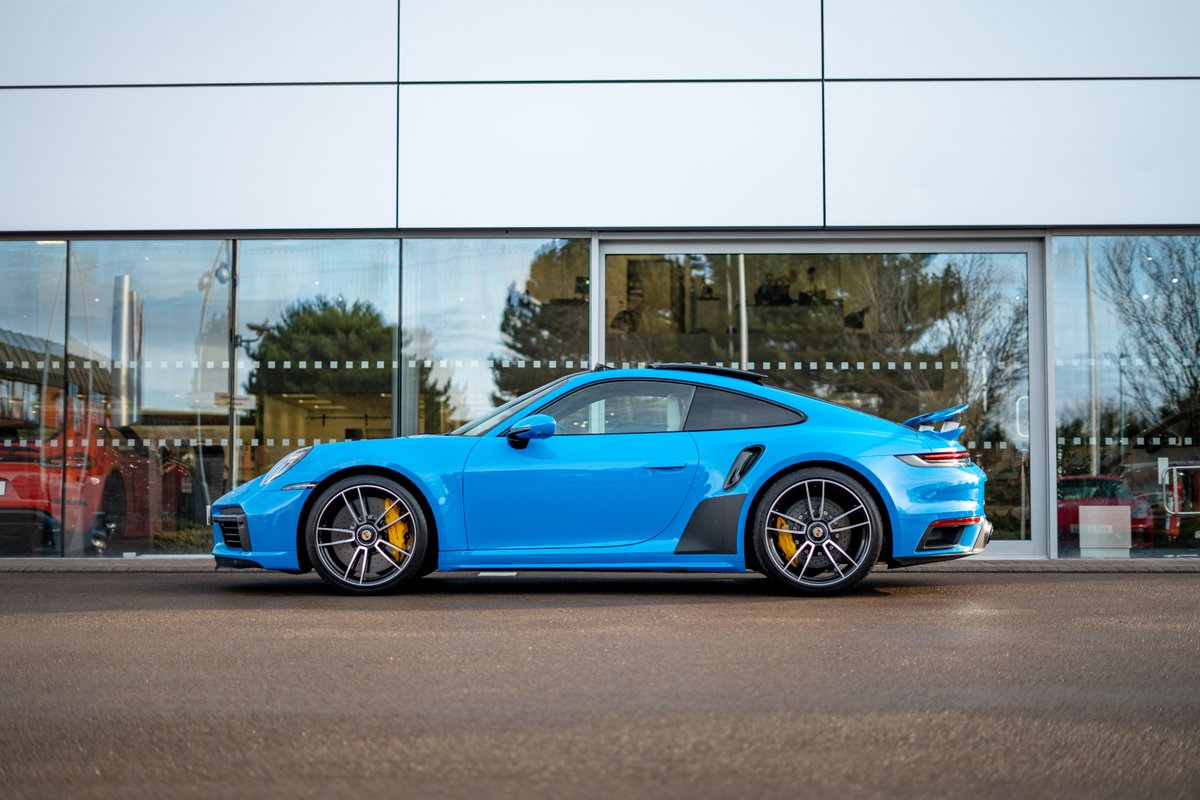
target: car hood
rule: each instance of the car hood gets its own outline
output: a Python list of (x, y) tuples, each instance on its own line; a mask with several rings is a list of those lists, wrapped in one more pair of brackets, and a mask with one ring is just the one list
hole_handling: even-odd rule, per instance
[(471, 437), (440, 435), (416, 435), (405, 437), (318, 444), (313, 446), (308, 454), (292, 467), (266, 486), (262, 485), (263, 476), (256, 477), (216, 500), (214, 506), (236, 504), (240, 498), (254, 491), (277, 491), (304, 484), (318, 484), (336, 472), (361, 467), (387, 470), (403, 476), (419, 485), (445, 480), (461, 470), (467, 456), (479, 439)]

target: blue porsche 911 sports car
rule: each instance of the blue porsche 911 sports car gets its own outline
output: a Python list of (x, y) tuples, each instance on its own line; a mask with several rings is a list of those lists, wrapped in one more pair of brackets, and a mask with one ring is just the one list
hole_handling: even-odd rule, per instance
[(882, 559), (894, 567), (979, 553), (990, 539), (991, 525), (984, 516), (984, 475), (957, 441), (963, 406), (925, 414), (900, 424), (766, 385), (759, 374), (717, 367), (662, 364), (644, 369), (603, 368), (562, 378), (524, 395), (449, 434), (323, 444), (295, 450), (261, 475), (218, 499), (212, 507), (217, 565), (301, 572), (314, 568), (329, 585), (346, 593), (369, 594), (395, 590), (434, 570), (656, 570), (722, 572), (762, 571), (786, 591), (823, 595), (853, 587)]

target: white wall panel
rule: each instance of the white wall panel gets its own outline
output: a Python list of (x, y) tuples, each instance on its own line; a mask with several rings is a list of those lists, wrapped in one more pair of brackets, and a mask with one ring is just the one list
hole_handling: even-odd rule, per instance
[(607, 0), (598, 3), (591, 0), (468, 0), (459, 3), (442, 0), (402, 0), (400, 15), (401, 80), (408, 81), (466, 81), (695, 79), (712, 78), (820, 78), (820, 0)]
[(5, 181), (0, 196), (0, 230), (92, 230), (250, 228), (392, 227), (395, 221), (395, 86), (336, 87), (261, 87), (15, 90), (0, 91), (0, 173)]
[(832, 226), (931, 226), (1200, 224), (1200, 149), (1194, 144), (1200, 124), (1200, 81), (1041, 81), (1037, 82), (991, 82), (848, 83), (827, 85), (827, 223)]
[(824, 0), (826, 78), (1055, 77), (1149, 77), (1200, 76), (1200, 50), (1195, 43), (1200, 26), (1200, 3), (1174, 0), (913, 0)]
[(204, 83), (395, 81), (397, 59), (396, 0), (356, 0), (346, 3), (335, 0), (122, 0), (118, 2), (81, 2), (77, 0), (32, 0), (0, 3), (0, 86)]
[(688, 84), (546, 84), (402, 86), (400, 97), (400, 227), (487, 227), (812, 226), (821, 225), (820, 88), (811, 83)]

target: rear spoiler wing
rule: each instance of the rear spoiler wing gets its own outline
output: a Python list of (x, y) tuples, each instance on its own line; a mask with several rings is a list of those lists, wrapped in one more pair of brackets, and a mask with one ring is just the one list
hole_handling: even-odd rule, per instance
[[(903, 422), (904, 426), (923, 432), (931, 432), (951, 442), (956, 441), (961, 435), (965, 429), (959, 421), (963, 413), (969, 408), (969, 404), (964, 404), (916, 416)], [(934, 429), (940, 422), (940, 427)]]

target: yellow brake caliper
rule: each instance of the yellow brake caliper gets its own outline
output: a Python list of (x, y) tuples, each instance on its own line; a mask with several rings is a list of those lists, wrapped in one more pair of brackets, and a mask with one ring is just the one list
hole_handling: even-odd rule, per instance
[[(401, 514), (395, 507), (387, 511), (383, 521), (388, 541), (396, 547), (400, 548), (405, 552), (411, 552), (408, 542), (409, 536), (409, 523), (400, 521)], [(402, 563), (405, 556), (401, 553), (393, 551), (390, 554), (395, 561)]]
[(777, 516), (775, 522), (775, 527), (781, 531), (777, 533), (778, 538), (778, 542), (785, 564), (790, 562), (798, 549), (792, 534), (784, 531), (789, 531), (790, 527), (787, 521), (782, 517)]

